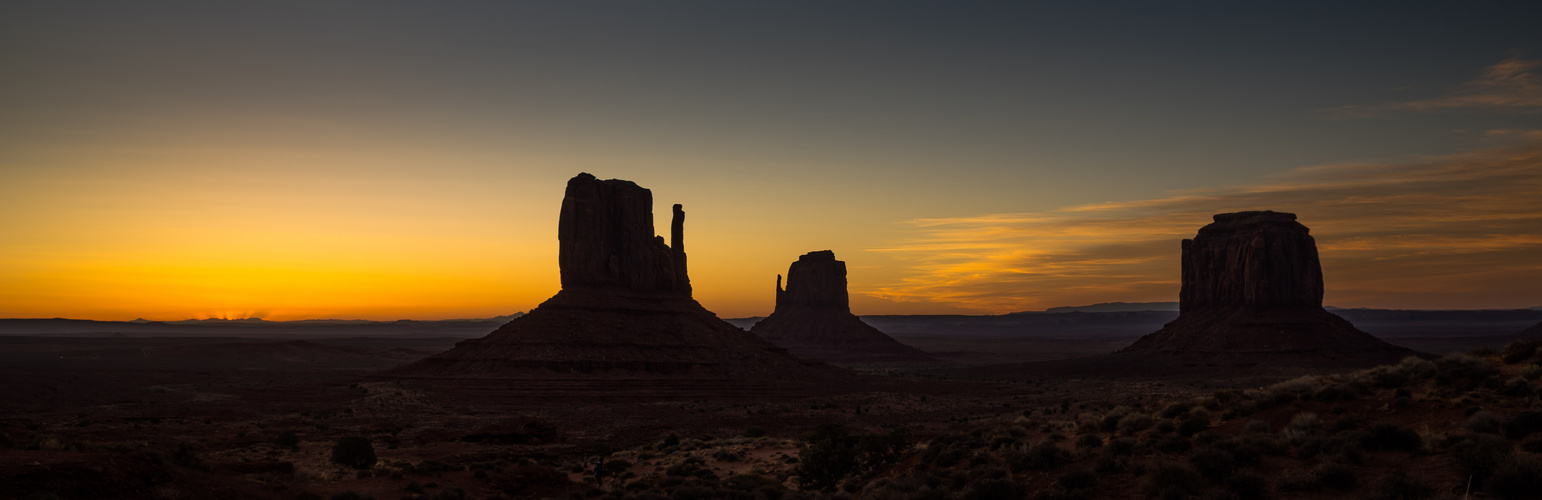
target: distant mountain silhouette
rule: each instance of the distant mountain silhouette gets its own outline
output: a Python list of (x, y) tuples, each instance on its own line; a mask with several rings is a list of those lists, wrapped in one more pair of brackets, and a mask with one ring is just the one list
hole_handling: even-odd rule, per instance
[(1009, 314), (1035, 314), (1081, 312), (1095, 313), (1100, 312), (1129, 312), (1152, 311), (1177, 311), (1179, 307), (1179, 302), (1146, 302), (1138, 303), (1116, 302), (1109, 302), (1082, 306), (1066, 306), (1049, 308), (1043, 311), (1026, 311), (1011, 313)]

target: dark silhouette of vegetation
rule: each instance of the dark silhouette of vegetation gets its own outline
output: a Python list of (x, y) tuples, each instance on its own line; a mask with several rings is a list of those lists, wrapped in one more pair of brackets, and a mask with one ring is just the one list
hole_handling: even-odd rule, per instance
[(275, 439), (275, 444), (281, 447), (287, 448), (291, 450), (298, 450), (298, 446), (300, 442), (299, 437), (293, 430), (286, 430), (279, 433)]
[(868, 474), (887, 466), (895, 461), (913, 445), (909, 430), (901, 427), (887, 434), (869, 434), (851, 435), (840, 424), (828, 423), (817, 426), (812, 433), (805, 437), (805, 442), (799, 452), (799, 464), (797, 471), (802, 488), (829, 490), (847, 476)]
[(377, 457), (372, 444), (368, 438), (360, 436), (349, 436), (338, 439), (332, 450), (331, 462), (357, 469), (369, 469), (377, 463)]

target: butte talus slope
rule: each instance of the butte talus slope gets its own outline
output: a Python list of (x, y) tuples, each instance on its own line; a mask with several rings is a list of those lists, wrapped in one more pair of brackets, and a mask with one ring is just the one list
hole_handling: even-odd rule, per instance
[(684, 211), (675, 204), (672, 223), (672, 246), (654, 233), (651, 191), (626, 180), (599, 180), (585, 172), (569, 180), (562, 204), (558, 234), (562, 290), (533, 310), (484, 337), (460, 342), (451, 350), (381, 374), (388, 378), (451, 381), (458, 390), (496, 394), (552, 396), (595, 394), (640, 396), (659, 395), (759, 395), (800, 391), (815, 387), (831, 390), (854, 381), (850, 372), (818, 362), (806, 361), (721, 320), (692, 299), (684, 249)]
[(901, 343), (862, 321), (850, 311), (845, 262), (836, 260), (832, 250), (810, 252), (802, 256), (790, 266), (785, 291), (778, 276), (775, 311), (757, 324), (750, 331), (800, 357), (844, 364), (937, 362), (935, 358), (915, 348)]
[(1414, 353), (1373, 337), (1322, 307), (1323, 277), (1315, 243), (1307, 227), (1297, 222), (1294, 214), (1269, 211), (1254, 211), (1214, 215), (1214, 222), (1201, 228), (1195, 238), (1182, 241), (1180, 316), (1158, 331), (1143, 337), (1120, 352), (1161, 352), (1228, 359), (1279, 362), (1323, 360), (1391, 362)]

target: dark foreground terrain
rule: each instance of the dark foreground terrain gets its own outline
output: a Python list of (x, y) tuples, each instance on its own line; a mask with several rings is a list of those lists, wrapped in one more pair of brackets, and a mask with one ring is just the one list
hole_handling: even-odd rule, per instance
[[(860, 366), (862, 389), (844, 394), (759, 400), (727, 397), (650, 399), (619, 397), (516, 399), (459, 398), (426, 386), (373, 379), (369, 375), (448, 349), (461, 337), (306, 338), (142, 337), (104, 336), (0, 336), (0, 498), (862, 498), (1455, 498), (1531, 498), (1542, 489), (1542, 413), (1538, 413), (1539, 358), (1534, 343), (1341, 373), (1234, 373), (1132, 378), (990, 377), (988, 371)], [(1071, 340), (1019, 338), (1006, 344), (1045, 360), (1111, 351)], [(958, 335), (939, 341), (963, 353), (1001, 351), (1001, 337)], [(610, 475), (596, 486), (590, 464), (603, 455)], [(1503, 340), (1434, 336), (1448, 342), (1504, 346)], [(1082, 341), (1119, 347), (1108, 338)]]

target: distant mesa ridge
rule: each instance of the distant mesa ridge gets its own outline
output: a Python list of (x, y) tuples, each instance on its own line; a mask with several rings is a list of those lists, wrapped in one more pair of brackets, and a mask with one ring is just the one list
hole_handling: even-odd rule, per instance
[(785, 290), (782, 286), (782, 277), (778, 274), (774, 313), (754, 325), (752, 332), (798, 356), (837, 363), (884, 363), (937, 362), (935, 358), (915, 348), (903, 344), (864, 322), (850, 312), (846, 265), (843, 261), (836, 260), (832, 250), (813, 251), (801, 256), (789, 268)]
[(1315, 358), (1393, 361), (1414, 352), (1387, 343), (1355, 328), (1351, 323), (1323, 309), (1323, 276), (1314, 240), (1308, 228), (1296, 221), (1296, 214), (1270, 211), (1250, 211), (1214, 215), (1214, 222), (1201, 228), (1193, 239), (1182, 240), (1180, 316), (1158, 331), (1143, 337), (1120, 352), (1146, 352), (1159, 351), (1189, 353), (1297, 355)]
[(822, 363), (804, 360), (719, 318), (692, 299), (684, 249), (684, 210), (674, 205), (671, 245), (654, 234), (651, 191), (626, 180), (599, 180), (585, 172), (568, 181), (558, 225), (559, 256), (562, 290), (529, 313), (506, 324), (485, 337), (463, 341), (449, 351), (385, 372), (381, 377), (453, 381), (455, 389), (501, 395), (567, 396), (597, 393), (638, 396), (681, 394), (759, 395), (818, 387), (830, 389), (855, 379), (850, 372)]

